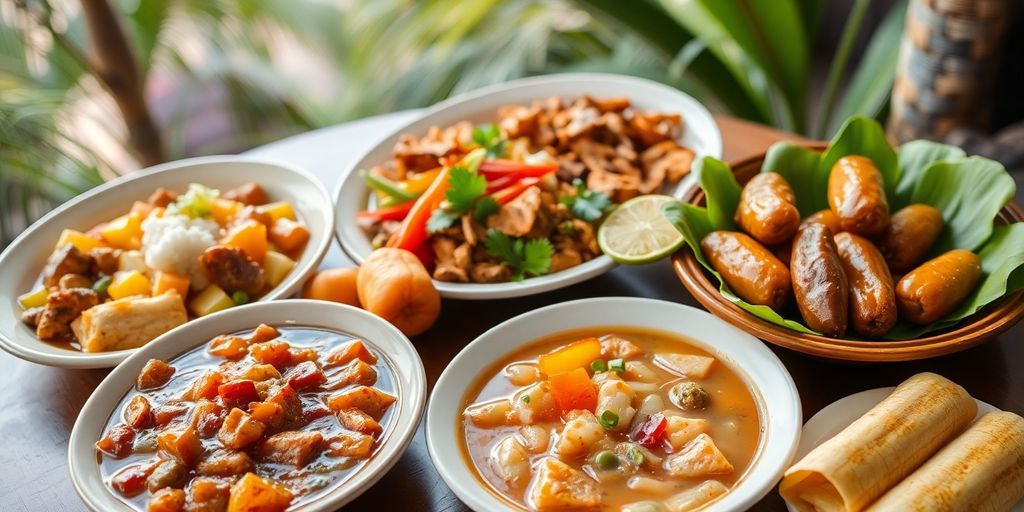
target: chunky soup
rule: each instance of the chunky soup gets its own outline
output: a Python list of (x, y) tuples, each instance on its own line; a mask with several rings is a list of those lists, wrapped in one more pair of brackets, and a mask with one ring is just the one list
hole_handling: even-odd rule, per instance
[(461, 425), (466, 455), (488, 487), (505, 500), (532, 510), (555, 510), (581, 508), (641, 512), (680, 511), (698, 508), (729, 492), (753, 459), (761, 431), (758, 412), (753, 396), (737, 374), (708, 353), (669, 333), (631, 328), (596, 328), (557, 334), (513, 354), (489, 370), (466, 397)]
[(340, 333), (314, 328), (260, 326), (254, 330), (215, 337), (211, 342), (169, 362), (151, 359), (139, 374), (136, 388), (127, 394), (108, 420), (106, 436), (96, 443), (102, 476), (116, 496), (136, 509), (152, 511), (271, 512), (308, 501), (354, 472), (376, 452), (388, 428), (396, 392), (387, 367), (362, 341)]

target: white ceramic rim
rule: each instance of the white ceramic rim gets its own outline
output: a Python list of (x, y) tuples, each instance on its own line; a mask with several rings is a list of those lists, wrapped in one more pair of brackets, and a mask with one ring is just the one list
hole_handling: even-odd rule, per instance
[[(355, 172), (384, 160), (373, 156), (379, 152), (389, 151), (402, 133), (424, 133), (429, 126), (475, 117), (492, 117), (495, 110), (502, 105), (527, 102), (555, 95), (565, 96), (560, 88), (571, 86), (576, 88), (576, 95), (588, 93), (592, 87), (614, 88), (617, 94), (630, 97), (635, 103), (644, 104), (645, 96), (671, 98), (663, 101), (683, 106), (679, 108), (660, 107), (651, 100), (642, 108), (665, 111), (683, 110), (684, 133), (681, 139), (695, 150), (696, 158), (711, 156), (718, 158), (722, 157), (722, 138), (716, 122), (706, 107), (686, 93), (658, 82), (630, 76), (598, 73), (566, 73), (525, 78), (488, 86), (450, 98), (433, 106), (414, 119), (383, 137), (356, 158), (349, 161), (334, 189), (336, 235), (343, 250), (354, 262), (362, 263), (371, 251), (367, 238), (355, 221), (355, 213), (362, 209), (369, 190)], [(613, 268), (616, 264), (611, 258), (602, 255), (580, 265), (552, 274), (529, 278), (519, 283), (452, 283), (434, 280), (435, 286), (443, 297), (462, 299), (495, 299), (525, 296), (561, 288), (598, 276)], [(692, 173), (678, 184), (674, 194), (678, 198), (694, 184)]]
[(493, 363), (519, 348), (547, 335), (583, 327), (624, 326), (656, 329), (683, 334), (696, 345), (713, 354), (743, 379), (757, 401), (762, 430), (757, 450), (749, 468), (730, 492), (703, 510), (716, 512), (748, 509), (773, 489), (795, 454), (800, 437), (801, 403), (795, 384), (781, 361), (759, 340), (709, 313), (683, 304), (651, 299), (628, 297), (607, 297), (577, 300), (552, 305), (519, 315), (488, 330), (463, 349), (446, 368), (434, 387), (428, 407), (426, 425), (426, 442), (432, 462), (446, 483), (465, 504), (477, 511), (519, 511), (496, 496), (482, 484), (474, 469), (463, 460), (458, 420), (463, 399), (467, 389)]
[(216, 335), (256, 327), (259, 323), (316, 327), (344, 332), (362, 339), (390, 366), (398, 398), (398, 406), (385, 433), (385, 442), (366, 464), (339, 486), (315, 500), (290, 511), (303, 512), (335, 510), (354, 499), (373, 485), (398, 461), (414, 437), (426, 404), (426, 376), (420, 357), (409, 339), (390, 323), (367, 311), (342, 304), (312, 300), (283, 300), (239, 306), (217, 315), (200, 318), (166, 333), (140, 349), (115, 368), (99, 385), (84, 405), (72, 429), (68, 450), (68, 465), (73, 485), (85, 504), (93, 511), (135, 511), (112, 494), (103, 482), (96, 459), (94, 444), (100, 437), (109, 415), (134, 384), (137, 374), (150, 358), (171, 359), (203, 344)]
[[(263, 166), (273, 173), (286, 173), (302, 183), (303, 188), (313, 192), (314, 196), (303, 198), (303, 203), (294, 205), (298, 213), (310, 227), (311, 238), (296, 265), (283, 282), (259, 299), (260, 303), (295, 294), (308, 277), (316, 270), (330, 246), (334, 224), (333, 206), (327, 188), (308, 172), (291, 164), (269, 158), (225, 155), (218, 155), (180, 160), (161, 164), (125, 175), (94, 188), (66, 202), (39, 219), (17, 237), (0, 255), (0, 272), (11, 272), (11, 263), (26, 247), (51, 222), (61, 222), (61, 228), (85, 228), (76, 225), (72, 219), (76, 209), (87, 202), (100, 201), (116, 195), (119, 188), (189, 168), (226, 165)], [(19, 319), (21, 309), (15, 299), (26, 290), (0, 290), (9, 302), (0, 306), (0, 314), (6, 321), (0, 322), (0, 348), (15, 356), (38, 364), (79, 369), (113, 367), (128, 357), (135, 349), (96, 353), (76, 352), (64, 349), (58, 352), (36, 337)], [(273, 196), (275, 192), (275, 183), (260, 183)], [(34, 277), (42, 268), (42, 261), (37, 268), (28, 269)], [(179, 182), (182, 189), (195, 179), (183, 179)], [(238, 185), (246, 182), (245, 176), (238, 176)], [(315, 230), (312, 226), (313, 222), (323, 227)], [(134, 197), (135, 201), (146, 197)]]

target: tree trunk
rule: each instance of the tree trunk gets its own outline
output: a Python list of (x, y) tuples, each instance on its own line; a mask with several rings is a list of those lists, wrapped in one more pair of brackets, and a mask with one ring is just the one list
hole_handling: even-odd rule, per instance
[(120, 21), (107, 0), (80, 0), (86, 20), (89, 43), (88, 57), (92, 73), (108, 90), (114, 99), (127, 126), (130, 146), (143, 165), (148, 166), (164, 162), (166, 158), (160, 135), (152, 118), (144, 96), (142, 79), (139, 73), (139, 68)]

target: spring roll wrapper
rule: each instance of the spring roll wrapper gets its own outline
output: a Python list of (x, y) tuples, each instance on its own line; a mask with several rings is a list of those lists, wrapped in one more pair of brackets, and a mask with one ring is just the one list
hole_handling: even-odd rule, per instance
[(1009, 412), (993, 412), (985, 415), (942, 449), (917, 470), (888, 492), (868, 509), (872, 512), (893, 511), (1007, 511), (1024, 497), (1024, 418)]
[(856, 512), (861, 511), (912, 472), (949, 441), (964, 430), (977, 414), (977, 403), (962, 387), (941, 376), (931, 373), (921, 373), (910, 378), (901, 384), (885, 399), (834, 437), (815, 448), (786, 472), (780, 487), (781, 496), (800, 511), (835, 511)]

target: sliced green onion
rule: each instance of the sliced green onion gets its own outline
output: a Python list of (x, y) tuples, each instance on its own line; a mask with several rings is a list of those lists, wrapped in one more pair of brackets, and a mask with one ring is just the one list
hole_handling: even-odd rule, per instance
[(606, 362), (600, 359), (596, 359), (590, 364), (590, 368), (594, 374), (601, 373), (607, 371), (607, 367)]
[(631, 444), (626, 451), (626, 456), (633, 465), (638, 466), (642, 465), (645, 461), (645, 457), (639, 448)]
[(113, 279), (109, 276), (103, 276), (94, 283), (92, 288), (94, 292), (98, 295), (102, 296), (107, 294), (107, 291)]
[(626, 363), (624, 359), (620, 358), (609, 361), (608, 366), (609, 370), (615, 371), (621, 373), (625, 372), (626, 368)]
[(618, 457), (613, 452), (605, 450), (598, 453), (595, 457), (595, 462), (597, 466), (603, 469), (613, 469), (619, 466), (619, 462)]
[(617, 414), (609, 410), (605, 410), (601, 415), (599, 419), (600, 423), (604, 428), (608, 429), (612, 429), (618, 426), (619, 418)]
[(530, 403), (531, 399), (529, 395), (524, 395), (521, 397), (521, 401), (528, 404)]
[(393, 197), (401, 202), (414, 200), (418, 196), (404, 190), (397, 184), (383, 177), (361, 170), (359, 174), (370, 188), (383, 194), (389, 197)]
[(248, 303), (250, 299), (248, 294), (241, 290), (236, 290), (231, 297), (233, 301), (237, 305), (242, 305)]

